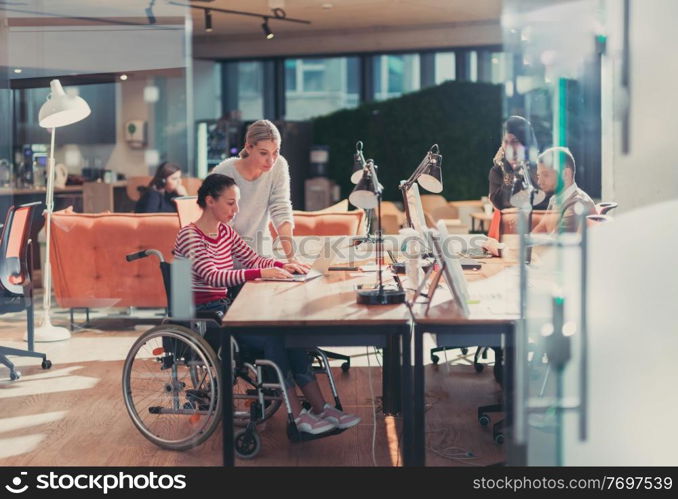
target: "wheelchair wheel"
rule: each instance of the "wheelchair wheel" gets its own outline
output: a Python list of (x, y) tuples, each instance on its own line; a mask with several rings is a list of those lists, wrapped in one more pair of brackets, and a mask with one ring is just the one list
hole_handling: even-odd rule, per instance
[[(234, 426), (243, 427), (247, 426), (250, 421), (250, 406), (257, 398), (257, 394), (256, 387), (252, 379), (247, 375), (239, 375), (234, 378), (233, 395), (233, 401), (234, 409), (233, 422)], [(278, 409), (282, 402), (282, 395), (278, 389), (264, 389), (264, 397), (275, 397), (275, 399), (264, 399), (264, 417), (255, 422), (258, 424), (268, 420)]]
[(185, 450), (200, 445), (213, 433), (221, 420), (222, 400), (219, 390), (220, 368), (218, 360), (213, 350), (199, 334), (181, 326), (167, 324), (155, 327), (146, 332), (135, 341), (125, 361), (122, 380), (125, 405), (134, 424), (144, 437), (162, 448), (174, 450)]
[(247, 429), (239, 432), (234, 436), (234, 449), (236, 456), (242, 459), (252, 459), (258, 454), (261, 448), (261, 441), (257, 432), (253, 430)]

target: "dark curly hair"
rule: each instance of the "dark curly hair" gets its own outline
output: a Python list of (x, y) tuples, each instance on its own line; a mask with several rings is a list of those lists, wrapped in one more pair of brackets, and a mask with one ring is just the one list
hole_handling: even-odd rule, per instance
[(197, 202), (200, 207), (204, 209), (206, 206), (206, 197), (210, 196), (216, 199), (223, 191), (223, 190), (232, 186), (236, 185), (235, 180), (231, 177), (222, 174), (214, 173), (207, 176), (204, 180), (198, 191), (198, 197)]

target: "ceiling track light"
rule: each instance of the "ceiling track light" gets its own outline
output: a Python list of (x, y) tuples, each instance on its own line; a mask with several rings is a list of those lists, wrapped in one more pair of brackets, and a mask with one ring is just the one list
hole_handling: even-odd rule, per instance
[(264, 32), (265, 36), (267, 40), (273, 39), (275, 35), (274, 34), (271, 30), (268, 23), (268, 17), (263, 17), (264, 21), (262, 25), (262, 29)]
[[(272, 15), (263, 14), (259, 13), (218, 8), (214, 7), (205, 7), (168, 0), (168, 4), (198, 9), (202, 9), (205, 13), (205, 30), (208, 32), (212, 31), (211, 13), (215, 12), (261, 18), (264, 21), (262, 27), (267, 39), (272, 39), (276, 35), (271, 31), (268, 20), (271, 19), (278, 21), (290, 22), (310, 25), (312, 21), (287, 17), (285, 10), (279, 7), (273, 8), (271, 10)], [(151, 0), (151, 3), (146, 10), (148, 16), (155, 0)], [(149, 15), (149, 21), (152, 25), (155, 21), (154, 17), (152, 22)], [(200, 0), (203, 1), (210, 1), (208, 0)]]

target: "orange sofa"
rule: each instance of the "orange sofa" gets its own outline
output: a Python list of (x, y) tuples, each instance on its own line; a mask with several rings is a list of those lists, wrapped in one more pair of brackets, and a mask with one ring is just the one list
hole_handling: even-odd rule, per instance
[(54, 292), (57, 304), (65, 308), (150, 307), (166, 307), (165, 293), (157, 259), (153, 257), (127, 262), (124, 256), (145, 249), (153, 248), (160, 250), (168, 261), (172, 260), (171, 252), (179, 229), (179, 222), (176, 214), (128, 214), (116, 213), (82, 214), (69, 209), (55, 212), (52, 217), (50, 262), (52, 268)]
[[(360, 210), (353, 211), (343, 211), (329, 212), (321, 211), (315, 212), (293, 211), (295, 227), (293, 232), (295, 236), (305, 236), (318, 235), (325, 236), (348, 235), (356, 235), (361, 232), (364, 219), (364, 211)], [(269, 223), (269, 229), (273, 237), (277, 238), (277, 233), (272, 223)]]

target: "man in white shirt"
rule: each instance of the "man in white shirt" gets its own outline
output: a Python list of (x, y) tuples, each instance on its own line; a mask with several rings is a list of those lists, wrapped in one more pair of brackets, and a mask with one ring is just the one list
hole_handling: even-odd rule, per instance
[(581, 219), (575, 208), (579, 203), (585, 215), (596, 214), (595, 203), (582, 189), (578, 188), (574, 180), (576, 169), (575, 161), (569, 149), (565, 147), (552, 147), (543, 152), (538, 158), (537, 173), (539, 188), (548, 194), (553, 193), (548, 206), (549, 213), (543, 216), (538, 225), (534, 228), (534, 232), (545, 232), (549, 233), (562, 232), (579, 232)]
[[(581, 229), (579, 221), (581, 216), (577, 214), (576, 206), (581, 205), (584, 215), (596, 214), (595, 205), (591, 198), (582, 190), (578, 188), (574, 180), (576, 169), (575, 161), (569, 149), (565, 147), (553, 147), (544, 151), (538, 158), (537, 173), (539, 188), (548, 194), (553, 194), (548, 205), (548, 211), (534, 228), (532, 232), (537, 232), (553, 234), (560, 232), (577, 232)], [(504, 246), (495, 239), (489, 238), (483, 243), (482, 247), (496, 256), (500, 255), (499, 250)]]

